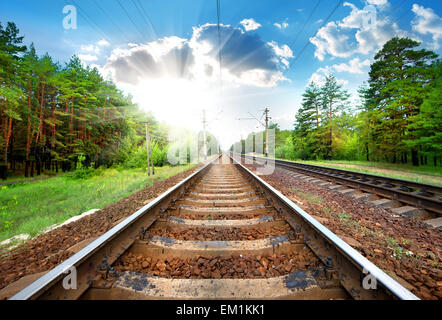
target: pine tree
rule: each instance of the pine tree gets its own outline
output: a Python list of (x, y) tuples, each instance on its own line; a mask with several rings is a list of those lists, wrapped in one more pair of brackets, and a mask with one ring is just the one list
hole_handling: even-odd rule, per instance
[(327, 124), (328, 128), (328, 135), (327, 144), (326, 159), (332, 159), (333, 153), (333, 148), (332, 150), (333, 142), (333, 121), (336, 115), (340, 112), (345, 110), (347, 106), (347, 102), (350, 96), (346, 90), (342, 88), (342, 85), (338, 84), (337, 79), (332, 75), (327, 75), (325, 83), (321, 88), (322, 102), (322, 107), (324, 114), (324, 120)]
[(393, 38), (385, 44), (381, 50), (375, 55), (375, 61), (371, 66), (369, 74), (369, 89), (367, 97), (368, 108), (372, 111), (374, 122), (372, 138), (376, 139), (375, 143), (378, 153), (392, 157), (394, 163), (399, 153), (411, 151), (413, 165), (418, 165), (418, 151), (414, 147), (410, 150), (404, 142), (405, 139), (416, 139), (415, 133), (407, 128), (410, 123), (409, 118), (417, 115), (424, 98), (428, 95), (433, 80), (435, 76), (433, 65), (437, 56), (434, 52), (423, 49), (415, 50), (421, 43), (407, 38)]
[(410, 124), (407, 128), (408, 130), (412, 130), (414, 136), (419, 138), (405, 140), (406, 144), (415, 149), (420, 146), (423, 154), (433, 157), (434, 166), (437, 166), (437, 160), (442, 154), (442, 72), (442, 64), (440, 61), (436, 67), (438, 75), (434, 85), (427, 97), (422, 103), (419, 114), (410, 118)]

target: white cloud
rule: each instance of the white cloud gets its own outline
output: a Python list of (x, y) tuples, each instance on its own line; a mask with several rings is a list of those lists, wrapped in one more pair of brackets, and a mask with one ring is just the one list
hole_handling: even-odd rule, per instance
[(417, 4), (413, 4), (412, 10), (416, 15), (412, 22), (412, 29), (417, 32), (424, 35), (427, 34), (431, 34), (433, 41), (433, 45), (434, 49), (439, 49), (439, 39), (442, 39), (442, 19), (430, 8), (425, 8)]
[[(323, 68), (319, 68), (316, 72), (313, 73), (308, 82), (308, 83), (313, 82), (317, 85), (319, 86), (323, 86), (325, 84), (326, 76), (332, 73), (331, 70), (332, 72), (333, 67), (328, 66)], [(349, 81), (344, 79), (337, 79), (338, 84), (345, 86), (349, 84)]]
[(389, 4), (388, 0), (367, 0), (367, 3), (370, 4), (378, 6), (388, 6)]
[(311, 43), (316, 46), (315, 57), (322, 61), (324, 60), (326, 53), (336, 57), (347, 58), (353, 54), (354, 49), (349, 42), (350, 37), (345, 33), (341, 31), (338, 25), (334, 22), (329, 22), (327, 25), (320, 29), (315, 37), (310, 38)]
[(106, 46), (104, 47), (110, 46), (110, 44), (107, 40), (103, 39), (97, 42), (98, 46)]
[(97, 54), (100, 52), (100, 49), (97, 47), (91, 44), (92, 45), (82, 45), (81, 48), (82, 51), (91, 52), (93, 52)]
[[(105, 70), (112, 73), (116, 83), (126, 83), (134, 86), (147, 79), (159, 79), (166, 78), (183, 79), (196, 82), (200, 81), (209, 84), (219, 82), (218, 42), (217, 24), (206, 24), (199, 27), (194, 27), (192, 37), (188, 39), (176, 37), (166, 37), (143, 45), (141, 44), (134, 47), (114, 49), (111, 54), (105, 66)], [(229, 26), (221, 25), (222, 51), (222, 79), (231, 84), (261, 87), (274, 87), (281, 81), (287, 81), (281, 71), (288, 67), (289, 59), (293, 57), (293, 51), (286, 45), (279, 45), (275, 42), (265, 42), (258, 36), (249, 34), (240, 29)]]
[(279, 45), (274, 41), (272, 41), (268, 43), (273, 49), (276, 55), (285, 58), (293, 58), (293, 53), (289, 46), (285, 44), (281, 46), (277, 46)]
[(334, 22), (330, 22), (325, 26), (319, 30), (316, 36), (310, 39), (311, 43), (316, 46), (315, 56), (322, 61), (327, 54), (336, 57), (347, 58), (358, 53), (367, 55), (380, 48), (390, 39), (395, 36), (407, 36), (406, 32), (399, 29), (396, 23), (393, 23), (387, 18), (380, 19), (377, 8), (373, 4), (385, 5), (389, 2), (380, 1), (373, 1), (362, 9), (359, 9), (354, 5), (345, 1), (344, 5), (351, 8), (351, 13), (340, 21)]
[(250, 19), (245, 19), (240, 22), (241, 25), (243, 25), (244, 29), (247, 31), (255, 30), (259, 28), (261, 25), (261, 24), (257, 22), (252, 18)]
[[(100, 54), (101, 50), (101, 47), (106, 47), (110, 46), (110, 43), (104, 39), (103, 39), (99, 41), (98, 41), (96, 45), (92, 44), (87, 45), (83, 45), (80, 47), (82, 51), (88, 52), (92, 52), (96, 54), (96, 55)], [(90, 61), (92, 61), (93, 60), (88, 60)], [(87, 60), (83, 60), (86, 61), (88, 61)]]
[(365, 72), (364, 68), (370, 66), (370, 60), (367, 59), (361, 62), (359, 58), (355, 58), (351, 60), (350, 60), (348, 64), (343, 63), (339, 64), (336, 64), (331, 67), (333, 69), (337, 72), (346, 72), (354, 74), (364, 74)]
[(78, 54), (78, 56), (83, 62), (87, 62), (96, 61), (98, 60), (98, 57), (94, 55), (88, 54)]
[(289, 62), (288, 59), (293, 58), (293, 52), (288, 45), (284, 44), (285, 45), (280, 46), (274, 41), (272, 41), (267, 43), (273, 50), (276, 55), (280, 58), (280, 62), (287, 68), (289, 66)]
[(281, 22), (283, 23), (274, 23), (273, 25), (278, 28), (282, 30), (283, 29), (287, 28), (290, 25), (286, 22)]

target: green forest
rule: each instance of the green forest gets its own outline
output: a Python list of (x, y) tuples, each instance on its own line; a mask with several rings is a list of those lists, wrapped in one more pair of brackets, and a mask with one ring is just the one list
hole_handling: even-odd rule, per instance
[(275, 157), (293, 160), (355, 160), (402, 164), (442, 166), (442, 64), (434, 52), (419, 48), (420, 43), (407, 38), (393, 38), (376, 54), (370, 67), (368, 83), (363, 84), (358, 91), (360, 104), (352, 105), (351, 96), (332, 74), (327, 75), (324, 85), (320, 86), (313, 82), (307, 86), (302, 97), (302, 104), (298, 110), (293, 130), (279, 130), (278, 124), (273, 124), (269, 127), (275, 129)]
[(132, 103), (131, 98), (118, 89), (113, 82), (104, 80), (97, 69), (84, 66), (78, 57), (74, 56), (66, 64), (62, 65), (53, 60), (48, 53), (38, 57), (33, 43), (27, 48), (23, 43), (24, 38), (15, 24), (8, 21), (6, 26), (0, 25), (0, 150), (0, 175), (2, 179), (21, 172), (25, 177), (39, 175), (44, 171), (56, 172), (73, 170), (79, 167), (90, 168), (97, 168), (101, 166), (122, 166), (126, 168), (146, 167), (145, 130), (144, 122), (148, 120), (154, 166), (161, 166), (166, 163), (168, 146), (168, 133), (170, 129), (166, 124), (157, 122), (151, 113), (146, 113)]

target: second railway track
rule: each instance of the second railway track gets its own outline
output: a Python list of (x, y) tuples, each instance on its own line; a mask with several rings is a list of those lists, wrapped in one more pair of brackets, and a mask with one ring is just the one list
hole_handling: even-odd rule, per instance
[[(123, 221), (60, 265), (50, 271), (15, 295), (11, 299), (418, 299), (414, 295), (366, 259), (313, 218), (238, 162), (222, 155)], [(75, 289), (66, 288), (66, 276), (75, 272)]]
[[(409, 217), (418, 218), (435, 227), (442, 227), (442, 188), (437, 186), (420, 183), (381, 176), (319, 166), (300, 163), (276, 159), (274, 164), (289, 175), (294, 175), (299, 178), (305, 179), (309, 181), (352, 196), (356, 199), (370, 201), (375, 205), (383, 208), (390, 209), (394, 214), (398, 214)], [(258, 163), (264, 163), (267, 159), (254, 156), (246, 156), (246, 158)], [(239, 161), (239, 154), (234, 155)], [(244, 155), (241, 155), (242, 161), (244, 163)]]

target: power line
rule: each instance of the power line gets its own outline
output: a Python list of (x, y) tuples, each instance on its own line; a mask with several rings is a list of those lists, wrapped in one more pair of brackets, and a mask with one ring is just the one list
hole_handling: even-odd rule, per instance
[(130, 39), (126, 37), (123, 30), (117, 25), (111, 17), (99, 4), (97, 0), (94, 0), (95, 5), (99, 8), (99, 9), (106, 17), (115, 27), (120, 33), (127, 42), (130, 42)]
[(141, 0), (137, 0), (138, 3), (140, 7), (143, 14), (143, 16), (147, 21), (148, 25), (149, 25), (153, 32), (154, 38), (157, 38), (158, 32), (157, 32), (155, 27), (141, 2), (139, 1)]
[[(404, 17), (411, 13), (411, 11), (407, 10), (405, 10), (405, 12), (399, 16), (399, 17), (392, 21), (392, 23), (396, 23), (402, 19)], [(403, 0), (400, 5), (396, 7), (396, 8), (391, 14), (395, 13), (399, 8), (403, 8), (403, 5), (404, 3), (410, 1), (408, 0)]]
[[(77, 7), (80, 9), (80, 13), (89, 25), (90, 25), (95, 28), (96, 28), (97, 31), (103, 35), (104, 39), (110, 43), (110, 39), (107, 35), (89, 16), (86, 11), (81, 8), (75, 0), (72, 0), (72, 1), (76, 7)], [(66, 2), (64, 3), (69, 4), (66, 0), (64, 1)]]
[[(344, 0), (339, 0), (338, 4), (336, 5), (332, 11), (321, 25), (313, 36), (314, 38), (318, 33), (328, 22), (332, 16), (341, 5), (343, 1)], [(295, 58), (292, 64), (294, 64), (299, 58), (303, 53), (310, 43), (310, 37), (307, 42), (303, 48), (300, 52)]]
[(126, 15), (129, 19), (131, 22), (135, 27), (140, 34), (143, 39), (146, 40), (144, 37), (144, 35), (142, 31), (141, 32), (138, 26), (130, 16), (128, 12), (121, 3), (120, 0), (116, 0), (120, 7), (122, 8)]
[(300, 35), (303, 31), (308, 23), (311, 19), (316, 10), (321, 2), (321, 0), (318, 0), (317, 4), (316, 5), (311, 12), (308, 18), (305, 22), (301, 29), (299, 31), (293, 43), (293, 47), (294, 47)]

